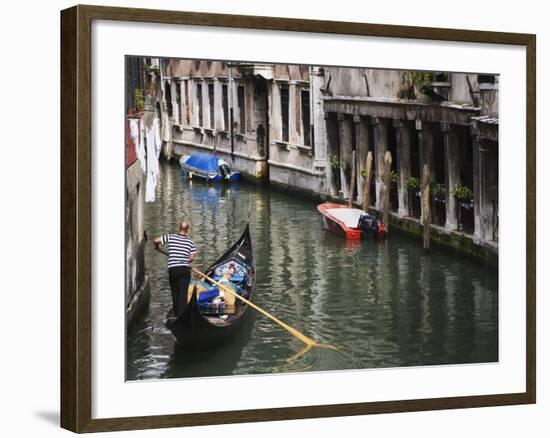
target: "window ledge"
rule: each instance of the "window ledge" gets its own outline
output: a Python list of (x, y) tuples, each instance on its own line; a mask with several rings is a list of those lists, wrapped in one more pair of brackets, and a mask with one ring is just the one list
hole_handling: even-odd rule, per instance
[(279, 147), (283, 149), (290, 150), (291, 148), (289, 143), (287, 142), (281, 141), (277, 141), (277, 139), (274, 143)]

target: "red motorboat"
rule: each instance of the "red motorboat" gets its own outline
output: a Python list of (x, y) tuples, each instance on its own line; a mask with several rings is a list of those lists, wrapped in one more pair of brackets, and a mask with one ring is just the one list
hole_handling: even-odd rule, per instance
[(330, 231), (343, 236), (347, 239), (354, 240), (359, 240), (361, 236), (368, 237), (385, 237), (385, 228), (383, 223), (375, 216), (356, 208), (351, 208), (345, 205), (333, 203), (322, 203), (317, 207), (322, 216), (324, 227)]

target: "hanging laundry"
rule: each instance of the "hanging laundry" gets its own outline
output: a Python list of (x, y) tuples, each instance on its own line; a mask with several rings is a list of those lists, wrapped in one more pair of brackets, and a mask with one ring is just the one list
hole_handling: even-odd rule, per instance
[(158, 130), (158, 124), (154, 120), (150, 129), (146, 129), (145, 137), (147, 160), (147, 170), (145, 198), (145, 202), (155, 202), (155, 192), (158, 181), (159, 169), (158, 161), (160, 154), (161, 142)]
[(152, 125), (152, 129), (154, 133), (155, 139), (155, 145), (157, 159), (159, 157), (161, 152), (162, 144), (160, 133), (159, 120), (160, 119), (156, 118), (153, 121)]
[(137, 159), (139, 160), (142, 171), (145, 172), (146, 170), (146, 165), (145, 148), (140, 126), (141, 126), (140, 119), (129, 119), (130, 132), (130, 136), (133, 143), (135, 147), (135, 151)]

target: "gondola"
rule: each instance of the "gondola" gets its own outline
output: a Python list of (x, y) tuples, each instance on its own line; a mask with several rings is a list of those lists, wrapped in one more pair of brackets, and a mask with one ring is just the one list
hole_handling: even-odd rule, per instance
[[(175, 318), (170, 310), (166, 320), (166, 326), (171, 332), (176, 341), (178, 346), (184, 349), (194, 351), (209, 350), (227, 341), (238, 331), (246, 315), (248, 306), (237, 298), (233, 306), (224, 305), (224, 303), (209, 303), (199, 302), (198, 297), (200, 293), (215, 286), (211, 284), (207, 280), (195, 279), (190, 283), (190, 291), (191, 297), (186, 310), (180, 317)], [(254, 291), (256, 278), (256, 270), (249, 227), (248, 223), (241, 236), (220, 258), (204, 271), (207, 276), (219, 282), (223, 270), (231, 264), (236, 270), (230, 280), (232, 286), (244, 299), (251, 300)]]

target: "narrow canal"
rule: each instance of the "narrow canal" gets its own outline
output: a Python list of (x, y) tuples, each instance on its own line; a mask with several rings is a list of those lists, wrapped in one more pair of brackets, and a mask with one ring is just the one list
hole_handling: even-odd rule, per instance
[[(353, 244), (323, 230), (315, 201), (295, 195), (244, 184), (227, 187), (206, 185), (197, 181), (190, 182), (181, 178), (178, 166), (162, 162), (157, 202), (145, 205), (145, 228), (149, 238), (146, 251), (146, 267), (151, 278), (151, 303), (147, 314), (129, 330), (127, 344), (127, 380), (266, 373), (489, 362), (498, 361), (498, 272), (478, 262), (435, 248), (428, 257), (424, 255), (419, 241), (394, 231), (387, 241), (372, 241)], [(230, 343), (210, 352), (192, 353), (178, 350), (169, 331), (164, 326), (164, 318), (171, 305), (165, 257), (153, 250), (152, 238), (158, 234), (176, 231), (177, 224), (184, 218), (193, 224), (190, 234), (198, 248), (196, 267), (205, 268), (238, 238), (247, 220), (249, 211), (257, 268), (257, 283), (254, 302), (305, 334), (321, 342), (336, 345), (340, 351), (314, 349), (291, 363), (286, 361), (304, 346), (281, 327), (250, 309), (247, 322), (237, 336)]]

